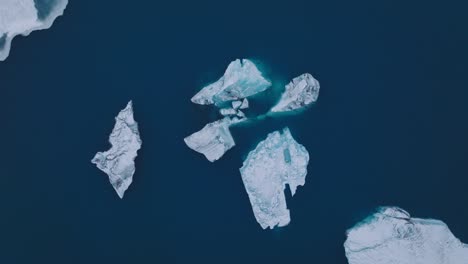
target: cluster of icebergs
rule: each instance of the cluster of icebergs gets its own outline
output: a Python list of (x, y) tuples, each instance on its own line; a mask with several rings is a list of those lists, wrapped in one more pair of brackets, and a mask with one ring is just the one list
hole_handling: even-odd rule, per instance
[[(287, 225), (290, 221), (290, 216), (284, 192), (287, 183), (293, 196), (297, 187), (305, 184), (309, 155), (305, 147), (295, 141), (288, 128), (284, 128), (282, 132), (276, 131), (269, 134), (266, 139), (260, 142), (255, 149), (251, 151), (240, 169), (242, 179), (250, 200), (256, 220), (264, 229)], [(263, 75), (252, 61), (246, 59), (240, 60), (239, 59), (230, 63), (222, 77), (217, 81), (205, 87), (190, 100), (194, 103), (205, 105), (214, 105), (220, 109), (219, 111), (223, 118), (206, 125), (199, 131), (183, 139), (188, 147), (204, 155), (209, 161), (213, 162), (219, 159), (230, 149), (235, 146), (235, 142), (228, 128), (248, 120), (243, 111), (249, 107), (248, 97), (258, 94), (270, 88), (272, 84)], [(292, 80), (286, 87), (279, 101), (269, 112), (287, 112), (301, 109), (317, 101), (320, 87), (319, 82), (307, 73)]]
[[(347, 231), (347, 238), (344, 244), (345, 253), (349, 264), (468, 264), (468, 246), (455, 237), (442, 221), (429, 219), (412, 218), (409, 213), (397, 207), (381, 207), (374, 213)], [(250, 152), (240, 168), (240, 173), (256, 219), (263, 229), (285, 226), (290, 223), (290, 215), (286, 202), (284, 191), (287, 185), (294, 196), (297, 187), (305, 184), (309, 154), (305, 147), (296, 141), (288, 128), (271, 133)], [(237, 60), (230, 64), (224, 76), (217, 82), (204, 88), (192, 98), (194, 102), (218, 106), (223, 118), (208, 124), (201, 130), (187, 137), (185, 141), (189, 147), (204, 155), (212, 163), (222, 157), (224, 153), (236, 144), (228, 128), (248, 119), (239, 112), (248, 108), (249, 104), (247, 97), (268, 89), (269, 82), (264, 78), (252, 62), (245, 60)], [(131, 100), (117, 116), (115, 126), (109, 138), (112, 147), (107, 151), (97, 153), (92, 161), (100, 169), (105, 172), (119, 197), (123, 198), (125, 192), (130, 185), (135, 171), (135, 159), (142, 144), (136, 122), (133, 116), (133, 106)], [(286, 88), (278, 103), (269, 112), (290, 111), (303, 108), (317, 100), (319, 84), (311, 75), (305, 74), (294, 79)]]
[[(412, 218), (408, 212), (396, 207), (381, 207), (373, 214), (347, 231), (347, 238), (344, 244), (345, 252), (349, 264), (468, 264), (468, 245), (463, 243), (452, 234), (446, 224), (439, 220)], [(294, 140), (289, 129), (285, 128), (280, 131), (273, 131), (249, 153), (239, 170), (256, 219), (263, 229), (285, 226), (290, 222), (284, 191), (287, 184), (293, 196), (298, 186), (305, 184), (309, 154), (305, 147)], [(236, 145), (229, 129), (232, 126), (248, 120), (244, 112), (249, 106), (248, 97), (258, 94), (270, 88), (272, 84), (262, 74), (253, 62), (245, 59), (233, 61), (219, 80), (205, 87), (191, 99), (192, 103), (217, 106), (223, 118), (206, 125), (199, 131), (192, 134), (184, 139), (188, 147), (202, 154), (211, 162), (218, 160), (230, 149)], [(125, 192), (131, 184), (135, 170), (135, 159), (142, 144), (137, 123), (134, 118), (133, 105), (131, 101), (117, 116), (115, 126), (109, 138), (112, 147), (106, 152), (98, 152), (92, 160), (97, 167), (108, 175), (111, 184), (120, 198), (124, 197)], [(37, 6), (40, 1), (32, 0), (0, 0), (0, 62), (8, 58), (13, 38), (18, 35), (26, 36), (33, 31), (49, 28), (57, 17), (62, 15), (69, 0), (44, 1), (48, 6), (45, 13)], [(302, 109), (317, 101), (320, 87), (319, 82), (307, 73), (294, 78), (287, 86), (279, 101), (270, 109), (269, 113), (287, 112)]]
[[(4, 61), (8, 57), (11, 47), (11, 43), (14, 37), (18, 35), (28, 36), (32, 31), (46, 29), (51, 27), (54, 21), (58, 16), (62, 15), (68, 3), (68, 0), (40, 1), (30, 0), (0, 0), (0, 61)], [(45, 7), (37, 7), (43, 1), (42, 5), (48, 5)], [(40, 11), (47, 8), (47, 12)]]

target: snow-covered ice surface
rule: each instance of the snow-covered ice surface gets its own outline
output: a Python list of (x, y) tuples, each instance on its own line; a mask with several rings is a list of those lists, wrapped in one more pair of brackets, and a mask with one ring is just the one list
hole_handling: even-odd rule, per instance
[(292, 136), (288, 128), (284, 128), (282, 132), (276, 131), (268, 135), (266, 139), (260, 142), (254, 150), (249, 153), (240, 171), (256, 219), (263, 229), (287, 225), (290, 221), (290, 214), (286, 202), (284, 191), (287, 183), (293, 196), (295, 194), (297, 186), (304, 186), (309, 158), (309, 154), (305, 147), (296, 142)]
[(279, 102), (269, 111), (273, 112), (284, 112), (296, 110), (307, 106), (317, 101), (319, 94), (320, 86), (319, 82), (310, 74), (306, 73), (293, 79), (290, 83), (286, 85), (285, 90), (281, 97)]
[(36, 6), (35, 0), (0, 0), (0, 61), (4, 61), (8, 57), (11, 47), (11, 43), (14, 37), (18, 35), (28, 36), (32, 31), (46, 29), (51, 27), (54, 21), (58, 16), (62, 15), (68, 3), (68, 0), (62, 0), (48, 1), (47, 4), (53, 3), (54, 5), (44, 17), (40, 16), (40, 13)]
[(191, 100), (193, 103), (205, 105), (214, 104), (219, 105), (229, 101), (233, 101), (245, 98), (261, 92), (265, 90), (271, 86), (271, 83), (263, 77), (261, 72), (257, 68), (254, 63), (246, 59), (241, 60), (237, 59), (229, 64), (223, 76), (217, 81), (205, 87), (194, 96)]
[(235, 146), (234, 140), (230, 132), (229, 127), (234, 124), (238, 123), (242, 121), (242, 119), (225, 117), (223, 119), (210, 123), (206, 125), (200, 130), (183, 139), (188, 147), (204, 155), (209, 161), (213, 162), (219, 159), (230, 149)]
[(396, 207), (381, 207), (377, 212), (358, 224), (347, 232), (347, 239), (344, 245), (347, 258), (350, 264), (468, 264), (468, 245), (461, 243), (451, 232), (445, 223), (439, 220), (412, 218), (408, 212)]
[(98, 168), (107, 174), (112, 185), (120, 198), (123, 198), (125, 192), (132, 182), (133, 176), (135, 172), (135, 165), (134, 161), (137, 155), (137, 151), (141, 148), (142, 142), (140, 138), (137, 122), (134, 120), (132, 103), (131, 101), (127, 104), (126, 108), (121, 111), (115, 119), (116, 123), (112, 132), (109, 138), (109, 141), (112, 145), (111, 149), (105, 152), (98, 152), (92, 160), (92, 163), (96, 164)]

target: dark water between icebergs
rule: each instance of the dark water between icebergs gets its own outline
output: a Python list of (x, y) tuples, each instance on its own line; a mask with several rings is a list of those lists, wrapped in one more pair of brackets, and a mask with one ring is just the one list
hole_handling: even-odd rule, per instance
[[(152, 1), (136, 4), (123, 1), (74, 0), (70, 2), (64, 17), (58, 18), (51, 29), (16, 38), (9, 58), (0, 65), (0, 110), (3, 115), (0, 136), (3, 140), (0, 156), (1, 179), (0, 204), (0, 263), (24, 264), (29, 263), (322, 263), (346, 264), (344, 249), (345, 231), (381, 205), (397, 205), (418, 217), (430, 217), (443, 220), (462, 241), (468, 242), (468, 150), (468, 79), (468, 39), (466, 5), (461, 2), (417, 1), (240, 1), (235, 2), (202, 1), (168, 4)], [(269, 117), (232, 129), (237, 146), (214, 164), (185, 146), (183, 138), (217, 117), (215, 110), (191, 104), (190, 99), (202, 86), (219, 78), (230, 61), (237, 58), (250, 58), (261, 62), (270, 80), (282, 84), (305, 72), (309, 72), (320, 81), (322, 89), (317, 104), (299, 115)], [(292, 200), (287, 193), (292, 222), (288, 227), (263, 231), (255, 220), (238, 170), (244, 158), (268, 133), (289, 126), (295, 139), (307, 148), (311, 157), (305, 186), (300, 188)], [(90, 162), (95, 153), (109, 148), (107, 140), (114, 124), (114, 118), (130, 99), (134, 100), (135, 118), (139, 123), (143, 146), (139, 154), (134, 182), (122, 201), (117, 197), (106, 176)], [(262, 112), (269, 102), (259, 98), (253, 111)]]

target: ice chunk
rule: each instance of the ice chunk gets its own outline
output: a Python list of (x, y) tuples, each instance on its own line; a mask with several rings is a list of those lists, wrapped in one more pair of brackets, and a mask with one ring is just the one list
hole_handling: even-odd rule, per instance
[(140, 138), (137, 121), (136, 123), (133, 116), (133, 109), (132, 100), (127, 104), (126, 108), (121, 111), (115, 119), (116, 123), (112, 132), (109, 138), (109, 141), (112, 145), (111, 149), (105, 152), (98, 152), (92, 160), (92, 163), (96, 164), (98, 168), (105, 172), (109, 177), (111, 183), (120, 198), (123, 198), (125, 192), (131, 184), (135, 170), (135, 165), (134, 161), (137, 155), (137, 151), (141, 148), (142, 142)]
[(235, 115), (237, 114), (237, 110), (234, 109), (229, 107), (230, 108), (224, 108), (220, 109), (220, 114), (224, 116)]
[(347, 232), (347, 239), (344, 245), (349, 264), (464, 264), (468, 263), (468, 245), (461, 243), (451, 232), (445, 223), (438, 220), (411, 218), (409, 213), (397, 207), (382, 207), (374, 214), (355, 226)]
[(290, 214), (287, 208), (284, 191), (287, 183), (293, 196), (295, 194), (297, 186), (304, 186), (307, 172), (307, 167), (309, 160), (309, 154), (305, 147), (296, 142), (292, 136), (288, 128), (284, 128), (282, 132), (276, 131), (268, 135), (266, 139), (260, 142), (255, 149), (249, 153), (240, 170), (244, 184), (250, 200), (256, 220), (264, 230), (268, 227), (273, 228), (276, 226), (286, 226), (290, 221)]
[(238, 101), (240, 100), (236, 101), (233, 101), (232, 104), (232, 108), (237, 110), (242, 105), (242, 101)]
[(204, 155), (209, 161), (213, 162), (219, 159), (230, 149), (235, 146), (234, 140), (230, 132), (229, 127), (232, 125), (242, 121), (242, 119), (225, 117), (225, 118), (208, 124), (203, 127), (200, 131), (196, 132), (189, 136), (184, 139), (184, 140), (188, 147)]
[(302, 108), (308, 105), (317, 101), (319, 95), (319, 91), (320, 87), (319, 82), (310, 74), (307, 73), (295, 78), (288, 84), (287, 84), (284, 92), (281, 97), (280, 101), (269, 111), (272, 112), (283, 112), (290, 111)]
[(58, 16), (62, 15), (68, 3), (68, 0), (60, 0), (48, 1), (41, 3), (45, 1), (31, 0), (0, 0), (0, 61), (5, 60), (8, 56), (10, 51), (12, 39), (18, 35), (28, 36), (32, 31), (44, 29), (48, 29), (53, 23)]
[(247, 98), (243, 98), (245, 99), (243, 100), (241, 105), (240, 105), (239, 109), (247, 109), (249, 106), (249, 102)]
[(257, 68), (254, 63), (246, 59), (241, 60), (237, 59), (229, 64), (229, 65), (223, 76), (216, 82), (205, 87), (190, 100), (194, 103), (205, 105), (214, 104), (219, 105), (225, 102), (242, 99), (264, 91), (271, 86), (271, 83), (263, 77), (261, 72)]
[(245, 118), (246, 117), (244, 113), (240, 110), (238, 110), (236, 115), (241, 118)]

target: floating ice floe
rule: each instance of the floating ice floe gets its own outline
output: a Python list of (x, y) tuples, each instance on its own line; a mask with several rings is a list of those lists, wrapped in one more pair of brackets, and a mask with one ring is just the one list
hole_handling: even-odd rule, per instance
[(244, 98), (244, 99), (241, 104), (239, 108), (240, 109), (245, 109), (249, 108), (249, 102), (247, 98)]
[(50, 0), (46, 1), (24, 0), (0, 0), (0, 61), (4, 60), (8, 57), (11, 47), (11, 43), (14, 37), (18, 35), (28, 36), (32, 31), (46, 29), (50, 28), (57, 17), (62, 15), (68, 3), (68, 0)]
[(304, 186), (309, 158), (309, 154), (305, 147), (296, 142), (287, 127), (282, 132), (276, 131), (268, 135), (266, 139), (260, 142), (254, 150), (249, 153), (240, 171), (245, 188), (248, 194), (253, 211), (256, 219), (263, 229), (270, 228), (285, 226), (290, 222), (290, 214), (286, 202), (284, 191), (287, 183), (293, 196), (295, 194), (297, 186)]
[(189, 136), (183, 139), (188, 147), (204, 155), (209, 161), (213, 162), (219, 159), (230, 149), (235, 146), (234, 140), (230, 132), (229, 127), (234, 124), (241, 122), (243, 120), (236, 117), (231, 118), (227, 117), (222, 119), (208, 124), (203, 127), (200, 131), (196, 132)]
[(238, 111), (236, 109), (228, 107), (229, 108), (224, 108), (220, 109), (220, 114), (224, 116), (236, 115)]
[(131, 101), (127, 104), (126, 108), (121, 111), (115, 119), (116, 123), (110, 136), (109, 141), (112, 145), (111, 149), (105, 152), (98, 152), (92, 160), (92, 163), (96, 164), (98, 168), (107, 174), (112, 185), (120, 198), (123, 198), (125, 192), (131, 184), (135, 170), (135, 165), (134, 161), (137, 155), (137, 151), (141, 148), (142, 142), (140, 138), (137, 122), (134, 120), (132, 103)]
[(245, 98), (261, 92), (265, 90), (271, 86), (271, 83), (263, 77), (261, 72), (257, 68), (254, 63), (246, 59), (241, 60), (237, 59), (229, 64), (229, 65), (223, 76), (216, 82), (205, 87), (190, 100), (194, 103), (205, 105), (213, 104), (220, 105), (226, 102), (233, 101)]
[(451, 232), (445, 223), (439, 220), (412, 218), (408, 212), (396, 207), (382, 207), (374, 214), (355, 226), (347, 232), (347, 239), (344, 245), (347, 258), (350, 264), (468, 264), (468, 245), (461, 243)]
[(285, 90), (281, 97), (280, 101), (269, 111), (271, 112), (284, 112), (296, 110), (307, 106), (317, 101), (319, 95), (320, 85), (318, 81), (310, 74), (307, 73), (293, 79), (290, 83), (286, 85)]

